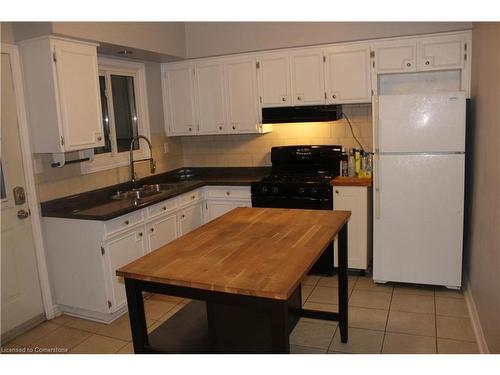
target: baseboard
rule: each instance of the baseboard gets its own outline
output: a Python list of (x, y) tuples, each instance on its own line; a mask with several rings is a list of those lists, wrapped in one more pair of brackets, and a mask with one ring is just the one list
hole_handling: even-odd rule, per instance
[(45, 314), (39, 314), (26, 322), (0, 335), (0, 346), (1, 346), (9, 342), (15, 338), (23, 334), (28, 331), (37, 326), (46, 320)]
[(464, 294), (469, 314), (471, 319), (472, 325), (480, 353), (483, 354), (490, 354), (485, 338), (479, 318), (479, 315), (471, 292), (470, 283), (468, 279), (466, 279)]

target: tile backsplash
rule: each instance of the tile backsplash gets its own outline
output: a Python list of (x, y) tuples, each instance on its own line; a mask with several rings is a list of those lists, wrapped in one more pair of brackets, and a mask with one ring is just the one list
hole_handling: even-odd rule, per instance
[[(272, 132), (266, 134), (244, 135), (229, 135), (174, 137), (167, 137), (163, 134), (152, 134), (153, 154), (157, 164), (156, 173), (161, 173), (184, 166), (198, 167), (215, 166), (271, 166), (270, 151), (272, 146), (308, 144), (339, 144), (347, 149), (358, 146), (351, 134), (348, 123), (344, 119), (334, 122), (321, 123), (283, 124), (275, 125)], [(129, 181), (129, 167), (125, 166), (94, 173), (82, 174), (79, 164), (68, 165), (62, 168), (51, 168), (50, 164), (52, 160), (50, 155), (34, 155), (35, 159), (41, 159), (42, 172), (35, 175), (39, 200), (44, 201)], [(365, 150), (372, 150), (372, 121), (370, 104), (343, 105), (344, 111), (350, 119), (355, 133)], [(147, 163), (138, 163), (136, 169), (140, 177), (150, 175)], [(168, 153), (164, 153), (164, 143), (168, 144)]]
[[(346, 148), (359, 147), (352, 136), (346, 120), (342, 119), (334, 122), (318, 123), (281, 124), (275, 125), (272, 132), (261, 135), (226, 135), (181, 137), (184, 166), (197, 166), (195, 167), (212, 166), (271, 166), (270, 153), (271, 147), (284, 145), (339, 144)], [(360, 105), (344, 105), (343, 110), (349, 118), (352, 124), (354, 133), (361, 143), (365, 150), (372, 151), (372, 129), (371, 104), (362, 104)]]

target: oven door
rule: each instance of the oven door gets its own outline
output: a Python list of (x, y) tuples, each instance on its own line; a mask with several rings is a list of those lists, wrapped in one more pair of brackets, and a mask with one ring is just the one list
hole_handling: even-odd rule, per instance
[(297, 209), (306, 209), (329, 210), (333, 210), (333, 199), (321, 198), (298, 197), (280, 196), (260, 196), (252, 195), (252, 207), (286, 208)]

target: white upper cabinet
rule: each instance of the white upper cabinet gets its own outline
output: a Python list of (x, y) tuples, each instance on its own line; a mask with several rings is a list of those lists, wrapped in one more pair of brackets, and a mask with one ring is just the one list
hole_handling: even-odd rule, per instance
[(165, 121), (166, 131), (168, 135), (192, 135), (196, 133), (197, 123), (194, 82), (195, 70), (194, 65), (189, 63), (178, 63), (165, 65), (163, 85), (164, 85), (164, 101)]
[(291, 105), (291, 91), (290, 68), (288, 53), (269, 53), (257, 57), (257, 73), (259, 92), (259, 97), (261, 108), (270, 107), (279, 107)]
[(53, 37), (45, 37), (22, 41), (20, 45), (25, 82), (28, 114), (33, 141), (33, 153), (59, 153), (87, 149), (104, 146), (103, 128), (99, 85), (96, 44), (88, 43)]
[(238, 133), (244, 133), (259, 132), (259, 115), (257, 85), (256, 60), (254, 56), (245, 56), (241, 57), (224, 59), (225, 70), (227, 103), (228, 103), (228, 116), (229, 132)]
[(417, 50), (416, 45), (416, 41), (412, 40), (407, 41), (389, 42), (378, 43), (374, 45), (375, 61), (375, 72), (378, 74), (392, 73), (415, 72), (417, 68), (417, 61), (416, 54)]
[(309, 105), (325, 104), (324, 60), (323, 50), (312, 48), (295, 51), (290, 54), (292, 96), (292, 104), (296, 106)]
[(326, 67), (325, 71), (327, 104), (358, 103), (366, 103), (371, 101), (370, 56), (370, 46), (366, 44), (362, 45), (332, 47), (324, 51), (326, 59)]
[(224, 80), (224, 64), (220, 61), (210, 60), (212, 61), (203, 61), (196, 64), (196, 71), (195, 78), (198, 109), (199, 127), (198, 134), (219, 134), (227, 131), (226, 110)]
[(466, 40), (464, 36), (458, 35), (459, 36), (437, 37), (427, 38), (419, 40), (418, 45), (418, 69), (421, 71), (438, 70), (461, 69), (464, 67), (466, 52)]

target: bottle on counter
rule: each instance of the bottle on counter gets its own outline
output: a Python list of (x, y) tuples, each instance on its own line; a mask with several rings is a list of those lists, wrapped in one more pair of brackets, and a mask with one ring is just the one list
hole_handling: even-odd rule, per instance
[(341, 164), (341, 176), (347, 176), (349, 175), (348, 170), (348, 156), (343, 147), (342, 151)]
[(348, 176), (350, 177), (354, 177), (356, 176), (355, 165), (355, 156), (353, 152), (351, 151), (348, 158)]
[(361, 168), (361, 151), (362, 150), (354, 148), (356, 149), (353, 149), (355, 161), (355, 172), (356, 176), (359, 176)]

